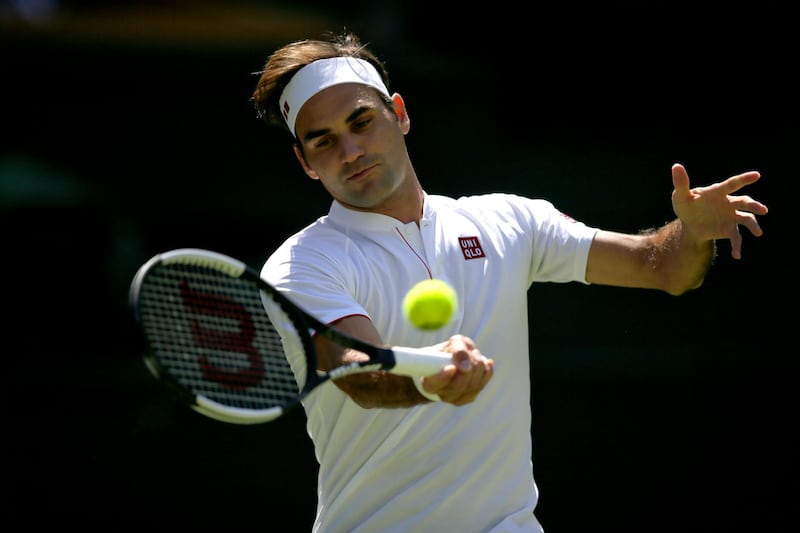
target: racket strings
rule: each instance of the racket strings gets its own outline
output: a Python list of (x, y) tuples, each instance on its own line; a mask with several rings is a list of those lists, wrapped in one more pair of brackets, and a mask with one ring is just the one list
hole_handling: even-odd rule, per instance
[(228, 407), (252, 410), (270, 409), (288, 404), (298, 396), (298, 383), (285, 356), (281, 337), (265, 311), (260, 288), (251, 280), (232, 277), (215, 269), (191, 264), (170, 263), (159, 265), (149, 273), (140, 290), (140, 318), (151, 351), (159, 370), (188, 390)]

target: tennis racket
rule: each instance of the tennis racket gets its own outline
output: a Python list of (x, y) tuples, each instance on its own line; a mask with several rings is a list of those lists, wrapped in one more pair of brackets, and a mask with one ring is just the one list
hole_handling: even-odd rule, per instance
[[(320, 321), (302, 309), (262, 278), (259, 273), (241, 261), (213, 251), (185, 248), (157, 254), (139, 268), (130, 286), (129, 300), (143, 339), (145, 362), (150, 371), (183, 401), (200, 414), (222, 421), (238, 424), (253, 424), (271, 421), (289, 412), (317, 387), (331, 380), (354, 373), (382, 370), (409, 376), (434, 374), (451, 362), (451, 355), (428, 348), (380, 347), (352, 337)], [(356, 349), (369, 357), (368, 361), (352, 363), (325, 372), (318, 370), (313, 332), (348, 348)], [(289, 362), (283, 344), (288, 341), (302, 347), (306, 365)]]

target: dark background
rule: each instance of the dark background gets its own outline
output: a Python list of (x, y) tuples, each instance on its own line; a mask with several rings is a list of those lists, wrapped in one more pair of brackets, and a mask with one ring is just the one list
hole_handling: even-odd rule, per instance
[(235, 427), (206, 419), (170, 401), (142, 365), (126, 294), (137, 266), (156, 253), (178, 247), (208, 247), (259, 265), (282, 239), (328, 209), (329, 196), (296, 165), (288, 138), (258, 121), (248, 99), (270, 51), (289, 41), (347, 27), (358, 32), (388, 64), (391, 89), (404, 95), (413, 124), (408, 143), (413, 162), (427, 192), (456, 195), (504, 190), (549, 199), (577, 219), (614, 230), (635, 231), (671, 220), (671, 164), (684, 163), (695, 187), (755, 168), (764, 178), (744, 191), (772, 209), (760, 222), (766, 234), (758, 240), (744, 230), (743, 259), (731, 260), (729, 243), (719, 242), (719, 257), (701, 289), (677, 298), (660, 293), (579, 285), (537, 285), (530, 291), (535, 472), (541, 494), (538, 515), (548, 533), (615, 531), (790, 532), (797, 515), (797, 363), (794, 344), (796, 277), (789, 267), (795, 244), (788, 204), (796, 190), (798, 143), (797, 40), (788, 10), (779, 2), (703, 11), (671, 3), (516, 8), (510, 3), (438, 5), (420, 2), (355, 2), (332, 9), (328, 3), (132, 1), (0, 2), (2, 141), (0, 145), (0, 197), (6, 288), (6, 381), (7, 515), (21, 530), (49, 524), (103, 530), (177, 522), (187, 529), (216, 525), (234, 529), (309, 531), (315, 504), (315, 460), (300, 411), (263, 427)]

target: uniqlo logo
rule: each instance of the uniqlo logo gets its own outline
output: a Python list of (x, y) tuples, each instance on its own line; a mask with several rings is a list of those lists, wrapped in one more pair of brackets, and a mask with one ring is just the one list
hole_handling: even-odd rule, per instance
[(484, 258), (485, 254), (477, 236), (471, 237), (459, 237), (459, 241), (462, 252), (466, 260)]

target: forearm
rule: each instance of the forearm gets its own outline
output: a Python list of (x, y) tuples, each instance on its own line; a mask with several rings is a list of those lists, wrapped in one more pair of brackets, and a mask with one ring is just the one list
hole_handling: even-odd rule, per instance
[[(333, 382), (354, 401), (363, 408), (405, 408), (427, 403), (442, 401), (460, 406), (472, 402), (493, 376), (493, 360), (484, 356), (470, 338), (457, 334), (434, 346), (437, 350), (450, 354), (452, 364), (447, 364), (437, 373), (427, 375), (423, 378), (414, 378), (388, 371), (377, 371), (346, 375)], [(364, 360), (367, 356), (355, 349), (346, 349), (318, 335), (315, 340), (319, 369), (326, 370)], [(377, 345), (382, 343), (369, 318), (359, 315), (354, 315), (337, 322), (337, 326), (343, 331)]]
[(696, 237), (686, 230), (680, 220), (677, 219), (659, 228), (646, 230), (634, 235), (602, 230), (598, 231), (590, 249), (587, 265), (586, 278), (588, 283), (624, 287), (654, 289), (677, 295), (700, 286), (715, 256), (715, 244), (713, 240)]
[[(336, 385), (363, 408), (404, 408), (430, 402), (419, 391), (410, 377), (383, 371), (354, 374), (345, 376), (333, 381)], [(316, 346), (319, 367), (324, 370), (362, 360), (365, 356), (356, 350), (349, 350), (318, 336)], [(351, 317), (336, 324), (348, 333), (366, 338), (377, 344), (381, 342), (370, 322), (362, 317)]]
[(336, 380), (336, 385), (360, 406), (364, 408), (405, 408), (431, 402), (420, 394), (411, 377), (402, 376), (383, 371), (377, 371), (368, 373), (352, 375)]

